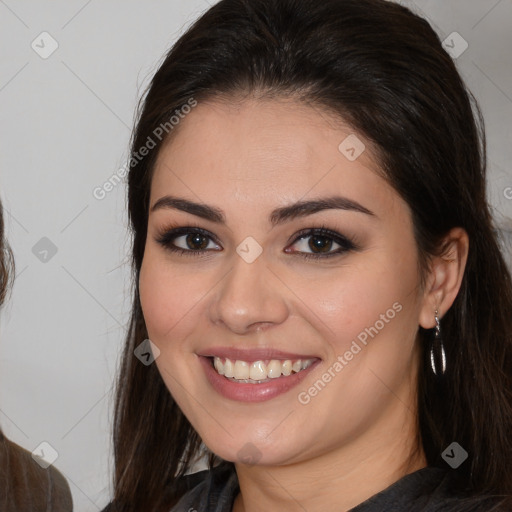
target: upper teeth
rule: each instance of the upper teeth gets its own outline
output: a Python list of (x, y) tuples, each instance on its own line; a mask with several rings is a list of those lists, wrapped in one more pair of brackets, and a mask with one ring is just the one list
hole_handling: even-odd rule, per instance
[(233, 361), (227, 358), (223, 359), (218, 357), (214, 357), (214, 367), (220, 375), (238, 380), (246, 380), (259, 381), (281, 377), (281, 375), (288, 376), (293, 372), (296, 373), (308, 367), (313, 363), (314, 359), (302, 360), (271, 360), (267, 362), (261, 360), (250, 363), (239, 360)]

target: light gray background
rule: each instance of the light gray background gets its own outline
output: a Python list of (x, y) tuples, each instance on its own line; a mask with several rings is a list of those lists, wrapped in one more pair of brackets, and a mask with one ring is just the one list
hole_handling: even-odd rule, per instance
[[(0, 424), (11, 439), (32, 451), (45, 440), (59, 453), (55, 464), (69, 480), (77, 512), (99, 511), (110, 497), (112, 386), (124, 337), (130, 305), (129, 238), (126, 230), (125, 187), (122, 183), (100, 201), (92, 193), (122, 167), (125, 160), (137, 100), (168, 47), (209, 3), (205, 0), (88, 0), (0, 0), (0, 193), (6, 210), (7, 234), (15, 253), (17, 269), (13, 294), (0, 316)], [(499, 217), (512, 215), (512, 107), (512, 0), (419, 0), (402, 2), (427, 17), (443, 40), (456, 30), (470, 46), (456, 60), (465, 80), (480, 102), (486, 120), (489, 164), (489, 197)], [(58, 43), (58, 49), (45, 60), (30, 47), (33, 41), (48, 50), (50, 41), (39, 35), (46, 30)], [(31, 249), (45, 236), (58, 248), (55, 255), (40, 253)]]

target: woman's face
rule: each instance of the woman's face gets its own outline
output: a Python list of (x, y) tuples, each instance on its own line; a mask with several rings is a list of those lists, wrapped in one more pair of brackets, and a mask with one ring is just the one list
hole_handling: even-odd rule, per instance
[(148, 233), (140, 276), (140, 298), (149, 336), (160, 352), (155, 362), (167, 387), (206, 445), (225, 460), (264, 464), (286, 464), (356, 446), (361, 457), (379, 450), (390, 437), (404, 434), (404, 425), (414, 418), (418, 353), (415, 341), (421, 309), (428, 307), (420, 286), (417, 254), (409, 207), (376, 171), (377, 165), (363, 139), (326, 114), (292, 101), (252, 99), (235, 102), (200, 103), (181, 123), (172, 140), (160, 152), (151, 186)]

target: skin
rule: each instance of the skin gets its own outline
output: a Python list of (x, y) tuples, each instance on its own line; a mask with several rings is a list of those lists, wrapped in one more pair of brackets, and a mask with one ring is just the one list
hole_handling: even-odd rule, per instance
[[(140, 297), (149, 336), (162, 352), (155, 362), (170, 392), (210, 450), (235, 463), (241, 488), (232, 510), (250, 512), (276, 510), (341, 511), (350, 509), (409, 473), (427, 465), (422, 449), (413, 457), (414, 442), (418, 433), (416, 421), (416, 384), (419, 352), (416, 340), (418, 327), (433, 328), (436, 308), (442, 316), (451, 305), (459, 289), (468, 250), (467, 236), (461, 228), (450, 231), (447, 255), (435, 258), (422, 289), (409, 207), (378, 173), (379, 168), (368, 141), (358, 135), (367, 148), (355, 161), (349, 161), (337, 148), (352, 130), (336, 118), (291, 100), (246, 99), (200, 103), (181, 123), (176, 133), (160, 151), (151, 186), (150, 207), (168, 194), (217, 207), (225, 213), (225, 226), (170, 207), (152, 210), (148, 219), (148, 234), (140, 277)], [(197, 354), (213, 346), (270, 347), (289, 352), (313, 354), (322, 360), (297, 387), (268, 401), (246, 404), (222, 397), (208, 383)], [(268, 218), (273, 209), (299, 201), (341, 194), (371, 210), (374, 215), (331, 208), (272, 227)], [(344, 354), (362, 331), (376, 323), (396, 302), (403, 307), (307, 404), (300, 403), (296, 395), (309, 389)], [(202, 227), (218, 239), (205, 239), (207, 251), (198, 257), (173, 253), (156, 241), (169, 225)], [(324, 259), (305, 259), (300, 253), (315, 253), (307, 241), (295, 241), (299, 230), (324, 227), (354, 240), (358, 248)], [(250, 265), (236, 253), (237, 246), (250, 235), (263, 247), (263, 253)], [(185, 235), (174, 240), (174, 244), (192, 251)], [(241, 463), (248, 450), (256, 464)], [(339, 247), (335, 242), (327, 252), (335, 252)]]

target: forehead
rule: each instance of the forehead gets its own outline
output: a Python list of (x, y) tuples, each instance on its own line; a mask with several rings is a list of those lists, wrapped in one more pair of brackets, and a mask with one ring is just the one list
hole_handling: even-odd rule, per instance
[(323, 110), (290, 100), (264, 100), (248, 99), (241, 101), (220, 101), (200, 103), (181, 121), (178, 129), (160, 151), (152, 178), (151, 197), (152, 205), (163, 194), (179, 195), (204, 202), (236, 206), (235, 201), (243, 201), (246, 209), (251, 206), (258, 208), (330, 194), (341, 194), (359, 201), (371, 201), (375, 208), (388, 208), (400, 198), (381, 175), (381, 171), (369, 143), (354, 131), (339, 118)]

